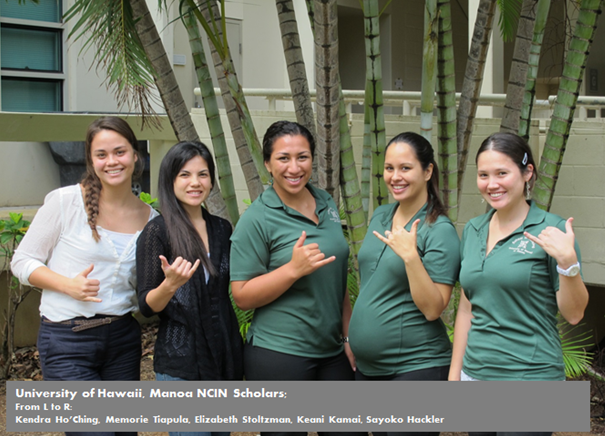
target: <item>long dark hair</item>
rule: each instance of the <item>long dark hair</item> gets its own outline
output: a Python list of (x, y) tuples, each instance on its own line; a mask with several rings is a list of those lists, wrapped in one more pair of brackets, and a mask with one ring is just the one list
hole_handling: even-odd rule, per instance
[(174, 191), (174, 182), (180, 171), (186, 163), (197, 156), (201, 157), (207, 164), (212, 187), (215, 181), (215, 168), (211, 153), (203, 143), (197, 142), (180, 142), (171, 148), (162, 160), (160, 167), (158, 185), (158, 194), (162, 215), (165, 221), (170, 246), (173, 258), (180, 256), (191, 262), (200, 259), (201, 263), (211, 275), (217, 274), (208, 256), (208, 249), (203, 242), (186, 211), (176, 197)]
[(263, 158), (264, 162), (269, 162), (273, 151), (273, 145), (279, 138), (287, 135), (292, 136), (300, 135), (307, 139), (310, 147), (311, 157), (313, 158), (315, 150), (315, 142), (312, 134), (306, 127), (296, 122), (281, 120), (282, 121), (277, 121), (270, 125), (265, 134), (263, 140)]
[(441, 215), (447, 215), (446, 210), (441, 199), (439, 189), (439, 172), (437, 164), (434, 158), (434, 152), (432, 146), (429, 141), (419, 134), (412, 132), (404, 132), (399, 134), (389, 141), (385, 149), (385, 155), (388, 148), (391, 144), (398, 143), (407, 143), (414, 151), (418, 160), (421, 164), (423, 170), (427, 170), (431, 163), (433, 166), (431, 178), (427, 183), (428, 203), (428, 213), (425, 221), (429, 224), (433, 223)]
[(502, 132), (498, 132), (491, 135), (484, 140), (478, 150), (475, 161), (476, 164), (480, 154), (488, 150), (493, 150), (508, 156), (518, 167), (522, 175), (528, 171), (528, 165), (532, 164), (533, 170), (532, 176), (524, 188), (524, 193), (527, 197), (531, 194), (537, 177), (537, 168), (530, 148), (525, 139), (514, 133)]
[(87, 129), (85, 145), (85, 151), (86, 171), (81, 182), (84, 189), (84, 195), (85, 207), (88, 219), (88, 223), (92, 231), (92, 235), (96, 242), (100, 241), (100, 236), (97, 230), (96, 226), (99, 210), (99, 201), (102, 189), (102, 184), (95, 172), (92, 160), (91, 145), (96, 135), (103, 130), (111, 130), (123, 136), (131, 145), (137, 158), (133, 178), (141, 177), (144, 167), (144, 163), (139, 151), (137, 138), (127, 122), (120, 118), (116, 117), (101, 117), (91, 123)]

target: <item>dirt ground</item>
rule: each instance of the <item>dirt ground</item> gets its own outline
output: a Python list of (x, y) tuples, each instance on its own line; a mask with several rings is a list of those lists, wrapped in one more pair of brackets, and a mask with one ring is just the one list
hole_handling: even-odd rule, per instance
[[(568, 432), (554, 433), (554, 436), (570, 436), (605, 435), (605, 382), (587, 376), (587, 379), (591, 381), (591, 433), (576, 433)], [(42, 380), (35, 346), (23, 349), (18, 350), (10, 377), (11, 380)], [(143, 325), (143, 356), (141, 362), (141, 380), (155, 380), (155, 375), (153, 369), (153, 345), (155, 338), (155, 330), (157, 326), (153, 324)], [(6, 433), (6, 388), (5, 381), (0, 381), (0, 435), (22, 436), (29, 435), (52, 436), (61, 436), (65, 433), (50, 432), (32, 433), (14, 432)], [(605, 350), (597, 354), (594, 365), (599, 369), (601, 374), (605, 372)], [(168, 436), (168, 432), (142, 432), (138, 435), (147, 436)], [(258, 436), (257, 432), (232, 433), (232, 436)], [(467, 433), (441, 433), (441, 436), (467, 436)], [(309, 433), (309, 436), (316, 436), (316, 433)]]

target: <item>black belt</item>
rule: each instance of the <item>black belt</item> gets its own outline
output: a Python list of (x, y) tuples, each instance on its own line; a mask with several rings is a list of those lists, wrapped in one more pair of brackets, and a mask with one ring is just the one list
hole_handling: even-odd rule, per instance
[(77, 332), (86, 330), (100, 326), (110, 324), (115, 321), (131, 316), (132, 314), (128, 313), (123, 315), (117, 316), (111, 316), (97, 315), (93, 318), (85, 319), (86, 318), (78, 319), (74, 319), (56, 322), (52, 321), (45, 317), (42, 317), (42, 322), (51, 324), (68, 325), (72, 325), (72, 331)]

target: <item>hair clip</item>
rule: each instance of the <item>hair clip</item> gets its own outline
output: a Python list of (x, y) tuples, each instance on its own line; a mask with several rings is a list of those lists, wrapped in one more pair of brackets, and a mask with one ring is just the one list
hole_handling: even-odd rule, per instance
[(527, 153), (525, 153), (523, 158), (522, 163), (524, 165), (526, 165), (528, 161), (528, 157)]

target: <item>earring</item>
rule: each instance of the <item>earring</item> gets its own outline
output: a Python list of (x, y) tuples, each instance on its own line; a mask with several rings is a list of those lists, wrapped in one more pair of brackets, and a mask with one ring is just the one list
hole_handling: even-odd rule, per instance
[(526, 198), (527, 200), (531, 200), (532, 195), (531, 194), (531, 189), (529, 183), (530, 182), (526, 182)]
[(485, 202), (485, 200), (482, 196), (481, 201), (481, 203), (484, 204)]

